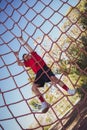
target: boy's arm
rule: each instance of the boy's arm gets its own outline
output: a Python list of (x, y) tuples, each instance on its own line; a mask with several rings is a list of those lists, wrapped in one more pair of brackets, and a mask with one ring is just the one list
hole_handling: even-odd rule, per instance
[(20, 66), (24, 66), (24, 63), (20, 61), (18, 56), (18, 52), (14, 52), (15, 56), (16, 56), (18, 65)]
[(26, 43), (26, 41), (21, 37), (18, 38), (20, 41), (21, 42), (26, 46), (26, 49), (27, 47), (29, 51), (32, 52), (34, 50), (28, 45), (30, 44)]

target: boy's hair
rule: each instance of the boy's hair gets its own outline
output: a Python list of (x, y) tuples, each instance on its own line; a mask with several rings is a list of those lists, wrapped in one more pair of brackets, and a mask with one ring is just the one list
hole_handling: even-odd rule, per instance
[(22, 59), (25, 61), (24, 57), (26, 54), (27, 53), (23, 54)]

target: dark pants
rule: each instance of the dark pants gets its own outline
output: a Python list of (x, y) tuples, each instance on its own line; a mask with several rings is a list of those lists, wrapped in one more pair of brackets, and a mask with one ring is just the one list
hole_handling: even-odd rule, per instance
[(50, 78), (51, 76), (55, 76), (51, 70), (46, 64), (43, 68), (44, 69), (41, 69), (37, 72), (36, 77), (34, 83), (39, 85), (37, 86), (39, 87), (43, 87), (46, 82), (50, 82), (51, 81)]

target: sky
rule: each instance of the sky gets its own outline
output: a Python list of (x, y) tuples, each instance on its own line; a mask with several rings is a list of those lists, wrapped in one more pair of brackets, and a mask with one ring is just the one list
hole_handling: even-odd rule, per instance
[[(62, 28), (67, 12), (70, 7), (70, 6), (75, 7), (79, 0), (39, 0), (9, 0), (0, 0), (0, 91), (1, 89), (0, 98), (0, 123), (4, 130), (10, 130), (14, 129), (21, 130), (20, 126), (18, 125), (18, 121), (24, 129), (25, 129), (29, 127), (29, 123), (30, 125), (34, 119), (34, 117), (27, 104), (28, 99), (29, 99), (34, 96), (32, 93), (31, 88), (32, 84), (28, 82), (29, 76), (27, 72), (25, 67), (19, 67), (17, 64), (16, 58), (14, 54), (15, 51), (19, 51), (19, 57), (22, 61), (22, 54), (28, 51), (21, 45), (22, 45), (17, 39), (17, 37), (20, 37), (22, 33), (22, 37), (26, 40), (28, 40), (28, 44), (34, 49), (35, 49), (35, 43), (34, 45), (35, 40), (39, 37), (43, 37), (46, 35), (51, 38), (51, 39), (54, 43), (62, 34), (61, 28)], [(37, 48), (36, 47), (37, 53), (41, 53), (39, 49)], [(42, 43), (40, 42), (36, 44), (43, 45), (43, 41)], [(21, 116), (23, 115), (28, 115), (26, 116)], [(18, 120), (15, 120), (15, 116), (16, 118)], [(1, 126), (0, 130), (2, 130)], [(14, 127), (13, 125), (14, 122)]]

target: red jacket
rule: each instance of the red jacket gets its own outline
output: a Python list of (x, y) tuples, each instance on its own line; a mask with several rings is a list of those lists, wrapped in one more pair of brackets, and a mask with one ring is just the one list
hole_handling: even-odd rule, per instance
[(37, 53), (33, 51), (31, 54), (31, 58), (27, 61), (24, 61), (25, 66), (27, 67), (31, 67), (32, 70), (36, 73), (42, 68), (43, 68), (44, 65), (46, 65), (44, 61)]

